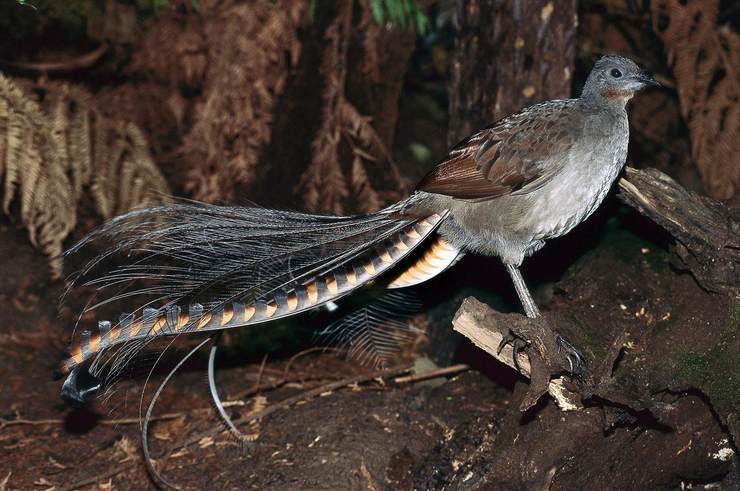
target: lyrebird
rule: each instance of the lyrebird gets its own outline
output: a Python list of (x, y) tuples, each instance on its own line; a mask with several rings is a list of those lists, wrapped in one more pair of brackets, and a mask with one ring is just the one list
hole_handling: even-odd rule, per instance
[[(443, 272), (468, 251), (500, 257), (510, 275), (528, 317), (540, 315), (518, 269), (524, 258), (539, 250), (547, 239), (562, 236), (588, 217), (600, 204), (626, 161), (629, 132), (626, 103), (637, 91), (656, 82), (629, 59), (612, 55), (601, 58), (590, 73), (580, 98), (545, 102), (528, 108), (479, 131), (460, 143), (424, 178), (410, 197), (373, 214), (350, 217), (322, 216), (251, 207), (228, 207), (200, 204), (177, 204), (130, 212), (107, 223), (72, 249), (72, 253), (94, 239), (107, 239), (114, 245), (82, 272), (102, 263), (111, 255), (123, 255), (125, 262), (86, 282), (104, 292), (119, 288), (113, 299), (130, 299), (134, 308), (114, 322), (99, 320), (97, 332), (84, 331), (60, 369), (66, 377), (61, 397), (77, 405), (85, 402), (98, 391), (104, 377), (115, 376), (143, 344), (157, 337), (234, 328), (271, 321), (319, 307), (372, 282), (392, 289), (418, 284)], [(139, 289), (124, 287), (139, 279), (148, 283)]]

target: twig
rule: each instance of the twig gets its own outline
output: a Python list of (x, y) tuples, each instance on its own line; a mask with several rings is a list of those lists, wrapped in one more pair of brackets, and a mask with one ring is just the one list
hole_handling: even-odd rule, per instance
[(4, 477), (2, 481), (0, 481), (0, 491), (5, 491), (10, 478), (12, 474), (12, 471), (9, 471), (7, 475)]
[(94, 484), (106, 479), (111, 478), (134, 467), (139, 461), (134, 461), (122, 466), (120, 465), (113, 469), (91, 477), (76, 482), (66, 487), (61, 489), (61, 491), (70, 491), (78, 489), (85, 486)]
[(59, 61), (37, 62), (15, 62), (4, 60), (0, 60), (0, 66), (3, 66), (16, 69), (43, 73), (72, 71), (89, 67), (96, 63), (108, 49), (107, 43), (103, 43), (93, 51), (72, 59)]
[[(151, 418), (152, 421), (158, 421), (176, 419), (190, 413), (198, 413), (212, 410), (209, 408), (200, 408), (189, 411), (171, 413), (167, 413)], [(141, 422), (141, 417), (129, 417), (125, 418), (106, 420), (100, 420), (99, 423), (106, 425), (114, 425), (137, 424)]]
[[(342, 352), (335, 348), (314, 347), (300, 352), (289, 359), (284, 369), (280, 370), (276, 370), (261, 366), (258, 374), (257, 381), (259, 382), (264, 373), (271, 372), (283, 375), (280, 379), (251, 387), (235, 394), (230, 398), (236, 400), (240, 400), (265, 390), (273, 390), (279, 388), (288, 383), (301, 381), (302, 382), (316, 379), (300, 374), (289, 377), (288, 371), (294, 361), (300, 357), (313, 352), (320, 351), (324, 352), (329, 351)], [(318, 380), (325, 380), (331, 377), (323, 377)]]
[(255, 382), (254, 386), (257, 387), (261, 384), (262, 379), (266, 364), (268, 358), (268, 354), (266, 353), (263, 357), (258, 374), (257, 380)]
[(360, 472), (365, 479), (367, 484), (368, 491), (381, 491), (382, 488), (379, 486), (369, 470), (364, 460), (363, 460), (360, 468)]
[[(301, 393), (297, 395), (283, 400), (260, 411), (245, 415), (235, 420), (233, 424), (247, 424), (261, 419), (283, 408), (285, 408), (303, 400), (312, 398), (337, 389), (356, 384), (363, 383), (375, 379), (393, 377), (409, 371), (412, 367), (406, 366), (398, 368), (377, 371), (370, 374), (350, 377), (334, 382), (322, 385), (316, 388)], [(204, 438), (215, 435), (225, 430), (218, 428), (203, 432), (185, 441), (174, 445), (161, 455), (165, 455), (197, 442)]]
[(469, 365), (465, 364), (456, 365), (445, 367), (426, 372), (400, 377), (394, 379), (395, 384), (413, 383), (419, 381), (430, 379), (466, 371), (470, 369)]
[[(243, 416), (235, 420), (234, 424), (247, 424), (266, 417), (273, 413), (303, 400), (310, 399), (341, 388), (370, 381), (379, 378), (393, 378), (394, 382), (399, 384), (410, 383), (460, 372), (469, 369), (468, 365), (460, 364), (424, 373), (402, 377), (395, 377), (412, 369), (408, 366), (378, 371), (369, 374), (349, 377), (317, 387), (281, 401), (260, 411)], [(63, 491), (71, 491), (100, 481), (114, 476), (133, 467), (137, 462), (132, 462), (123, 467), (79, 481), (63, 489)], [(196, 443), (204, 438), (217, 434), (224, 429), (218, 428), (203, 432), (190, 438), (184, 442), (173, 445), (160, 455), (164, 456), (169, 455), (180, 449)], [(123, 424), (139, 422), (139, 418), (124, 418), (116, 420), (100, 421), (108, 424)], [(186, 414), (183, 412), (164, 414), (151, 419), (155, 420), (173, 419)], [(266, 384), (250, 389), (253, 390), (270, 388), (276, 384)], [(60, 420), (46, 420), (37, 424), (52, 422), (63, 422)], [(202, 408), (195, 411), (199, 412), (209, 408)], [(277, 382), (283, 384), (285, 380)]]
[(335, 390), (348, 386), (367, 382), (374, 379), (382, 379), (392, 377), (409, 371), (412, 367), (406, 366), (404, 367), (378, 371), (368, 375), (363, 375), (346, 378), (341, 380), (323, 385), (286, 399), (280, 402), (255, 413), (241, 417), (234, 422), (239, 423), (249, 423), (253, 421), (259, 420), (280, 409), (288, 407), (300, 401), (310, 399)]
[(268, 390), (274, 390), (283, 386), (288, 383), (301, 381), (302, 382), (309, 380), (325, 380), (330, 377), (320, 377), (316, 379), (299, 374), (299, 376), (294, 376), (287, 378), (278, 379), (271, 382), (266, 382), (260, 385), (251, 387), (235, 394), (229, 398), (233, 400), (240, 400), (260, 392)]
[[(270, 382), (266, 382), (242, 392), (231, 398), (233, 400), (224, 402), (224, 407), (236, 405), (242, 405), (239, 400), (259, 392), (276, 389), (290, 382), (297, 380), (299, 378), (291, 378)], [(6, 427), (19, 425), (29, 425), (33, 426), (63, 424), (65, 423), (65, 419), (43, 419), (39, 420), (19, 419), (8, 420), (10, 419), (0, 418), (0, 430)], [(170, 420), (190, 414), (197, 414), (212, 410), (211, 406), (202, 408), (197, 408), (186, 411), (167, 413), (152, 417), (150, 421), (159, 421)], [(95, 424), (108, 425), (113, 426), (118, 425), (137, 424), (141, 422), (140, 417), (125, 417), (114, 419), (100, 419)]]
[(313, 347), (302, 351), (292, 356), (288, 361), (283, 371), (283, 377), (287, 378), (288, 373), (292, 365), (297, 359), (313, 352), (320, 352), (324, 353), (329, 351), (330, 352), (340, 353), (344, 351), (336, 348), (324, 347)]
[(34, 420), (21, 419), (9, 420), (4, 418), (0, 418), (0, 430), (8, 426), (23, 425), (40, 425), (59, 424), (63, 424), (64, 420), (60, 419), (56, 419)]
[[(29, 425), (34, 426), (41, 425), (64, 424), (66, 420), (60, 419), (52, 419), (34, 420), (22, 419), (8, 420), (0, 417), (0, 429), (10, 426), (21, 425)], [(152, 421), (158, 421), (175, 419), (188, 414), (210, 411), (210, 407), (206, 408), (199, 408), (188, 411), (169, 413), (164, 414), (151, 418)], [(116, 419), (102, 419), (96, 422), (102, 425), (116, 425), (137, 424), (141, 422), (140, 417), (128, 417)]]

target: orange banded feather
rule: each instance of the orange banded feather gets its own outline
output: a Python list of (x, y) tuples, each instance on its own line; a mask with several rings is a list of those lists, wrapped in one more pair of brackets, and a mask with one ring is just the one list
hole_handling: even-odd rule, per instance
[(391, 289), (409, 287), (426, 281), (441, 273), (453, 265), (465, 254), (440, 236), (436, 236), (436, 238), (430, 242), (421, 256), (405, 270), (389, 283), (388, 288)]
[[(180, 306), (171, 306), (161, 309), (144, 309), (142, 316), (124, 315), (112, 329), (107, 321), (99, 322), (100, 334), (82, 336), (79, 342), (70, 349), (68, 358), (62, 363), (61, 372), (65, 374), (107, 348), (130, 340), (185, 333), (195, 331), (208, 331), (249, 325), (277, 319), (309, 310), (339, 298), (362, 286), (370, 283), (397, 264), (430, 236), (445, 217), (447, 213), (432, 215), (418, 222), (412, 222), (380, 245), (370, 249), (322, 274), (300, 284), (291, 285), (253, 301), (240, 300), (226, 303), (218, 309), (208, 311), (198, 304), (186, 306), (188, 313), (180, 313)], [(446, 253), (446, 249), (435, 246), (435, 254)], [(398, 285), (398, 279), (391, 284)]]

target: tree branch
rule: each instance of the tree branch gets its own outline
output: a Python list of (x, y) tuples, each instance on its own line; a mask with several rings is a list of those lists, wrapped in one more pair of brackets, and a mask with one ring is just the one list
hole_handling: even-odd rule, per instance
[[(563, 377), (550, 378), (555, 362), (562, 362), (549, 358), (559, 352), (555, 346), (554, 333), (548, 328), (542, 329), (547, 320), (543, 317), (531, 319), (518, 314), (503, 314), (496, 311), (472, 297), (468, 297), (463, 302), (452, 321), (454, 329), (469, 339), (476, 345), (501, 362), (515, 369), (519, 368), (522, 375), (531, 379), (530, 392), (522, 405), (522, 409), (527, 409), (533, 405), (544, 392), (548, 392), (562, 410), (574, 410), (582, 408), (579, 396), (566, 388)], [(529, 341), (540, 355), (531, 359), (527, 353), (519, 351), (515, 363), (513, 342), (502, 346), (502, 342), (510, 333)]]

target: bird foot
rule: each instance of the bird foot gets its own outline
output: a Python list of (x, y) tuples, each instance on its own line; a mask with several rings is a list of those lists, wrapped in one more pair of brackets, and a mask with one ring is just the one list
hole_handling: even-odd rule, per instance
[(555, 337), (558, 352), (565, 357), (569, 365), (569, 373), (577, 376), (583, 373), (586, 365), (585, 359), (581, 352), (574, 347), (566, 338), (556, 332)]
[[(530, 382), (528, 391), (521, 403), (520, 409), (524, 411), (534, 406), (543, 394), (547, 393), (550, 382), (553, 378), (566, 373), (579, 379), (585, 370), (586, 364), (584, 356), (571, 342), (552, 328), (551, 322), (544, 317), (530, 318), (523, 317), (518, 323), (511, 323), (497, 348), (498, 355), (506, 344), (512, 345), (514, 366), (521, 374), (530, 377)], [(519, 355), (521, 351), (526, 352), (530, 367), (529, 373), (524, 372), (519, 362)]]
[(526, 376), (519, 363), (519, 353), (525, 350), (530, 344), (527, 340), (514, 334), (510, 329), (509, 332), (504, 335), (497, 348), (497, 354), (501, 355), (501, 352), (506, 345), (511, 344), (513, 352), (512, 354), (513, 362), (517, 371), (521, 374)]
[[(536, 318), (539, 320), (525, 327), (513, 326), (506, 332), (497, 347), (497, 354), (501, 355), (501, 352), (506, 345), (511, 345), (513, 350), (513, 361), (517, 370), (525, 375), (519, 365), (518, 354), (524, 351), (530, 358), (536, 357), (544, 361), (546, 365), (554, 371), (564, 371), (572, 375), (578, 376), (582, 374), (586, 366), (585, 356), (565, 337), (552, 330), (549, 324), (542, 318)], [(558, 364), (558, 358), (564, 361)], [(561, 356), (554, 356), (555, 352)], [(556, 350), (552, 349), (553, 343)]]
[[(584, 357), (569, 340), (558, 334), (556, 326), (560, 321), (550, 313), (535, 317), (528, 317), (514, 313), (500, 313), (473, 298), (469, 298), (464, 300), (453, 321), (454, 328), (493, 356), (517, 369), (521, 373), (530, 378), (529, 389), (519, 408), (524, 411), (535, 405), (541, 396), (549, 391), (551, 382), (565, 374), (569, 374), (578, 378), (577, 385), (582, 385), (587, 365)], [(554, 398), (563, 397), (577, 400), (575, 396), (563, 396), (564, 392), (572, 395), (573, 391), (562, 385), (565, 381), (559, 381)], [(513, 357), (509, 354), (507, 344), (512, 347)], [(526, 357), (518, 356), (522, 351), (526, 353)], [(502, 352), (506, 346), (506, 353)]]

